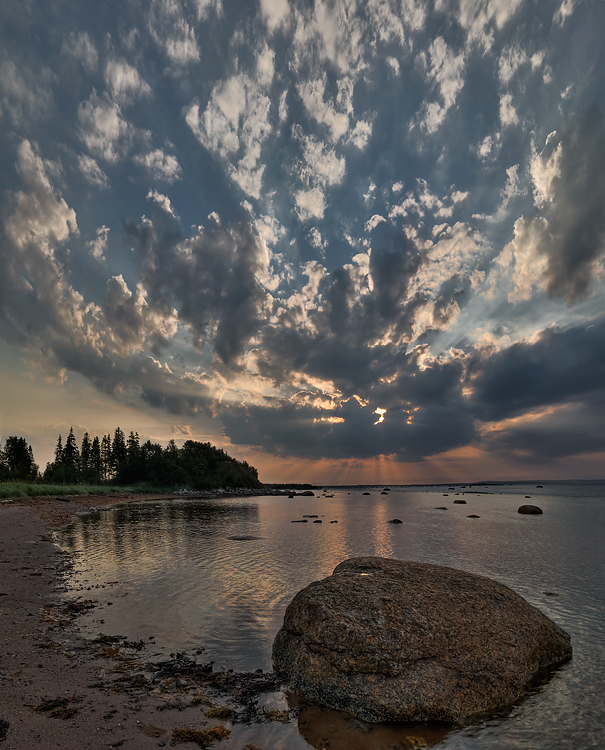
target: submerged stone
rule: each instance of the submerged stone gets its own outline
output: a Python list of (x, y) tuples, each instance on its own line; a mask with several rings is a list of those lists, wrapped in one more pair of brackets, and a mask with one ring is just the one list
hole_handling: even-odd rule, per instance
[(273, 659), (275, 669), (286, 673), (291, 687), (318, 703), (348, 712), (369, 722), (435, 720), (458, 723), (489, 714), (522, 698), (529, 683), (542, 671), (565, 662), (573, 655), (569, 636), (561, 628), (506, 586), (484, 577), (441, 566), (379, 558), (355, 558), (340, 564), (329, 578), (312, 583), (296, 595), (285, 612), (284, 623), (274, 640)]
[(534, 505), (527, 504), (519, 507), (518, 512), (520, 514), (543, 514), (543, 510), (539, 507)]

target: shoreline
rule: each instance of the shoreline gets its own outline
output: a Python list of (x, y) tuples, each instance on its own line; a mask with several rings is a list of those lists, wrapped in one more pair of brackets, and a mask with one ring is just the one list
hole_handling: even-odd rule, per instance
[[(81, 610), (96, 605), (93, 599), (67, 604), (60, 598), (63, 591), (62, 577), (68, 572), (70, 561), (52, 542), (52, 530), (70, 523), (76, 515), (98, 508), (139, 501), (183, 497), (162, 492), (158, 494), (106, 496), (71, 496), (68, 503), (52, 497), (18, 498), (0, 505), (0, 628), (4, 648), (0, 654), (0, 747), (4, 750), (28, 750), (32, 748), (73, 750), (120, 747), (136, 750), (170, 746), (175, 731), (195, 730), (216, 732), (216, 740), (232, 731), (227, 724), (206, 714), (214, 702), (212, 693), (188, 701), (176, 692), (169, 679), (154, 690), (136, 681), (145, 660), (145, 644), (111, 639), (88, 641), (79, 636), (74, 621)], [(240, 743), (222, 742), (221, 746), (245, 748), (246, 742), (243, 735)]]
[[(185, 654), (171, 655), (170, 661), (152, 661), (148, 649), (157, 647), (154, 642), (128, 641), (127, 636), (103, 635), (89, 641), (78, 633), (77, 615), (97, 605), (94, 599), (63, 600), (64, 576), (68, 575), (72, 557), (55, 546), (51, 531), (67, 524), (79, 514), (101, 508), (143, 500), (180, 499), (191, 495), (161, 493), (140, 495), (71, 496), (68, 503), (54, 497), (18, 498), (0, 505), (0, 627), (4, 648), (0, 654), (0, 750), (124, 748), (134, 750), (176, 746), (241, 750), (269, 750), (273, 747), (324, 748), (328, 736), (331, 750), (342, 750), (354, 746), (362, 750), (396, 747), (428, 747), (442, 740), (449, 730), (423, 725), (368, 725), (342, 713), (300, 700), (285, 691), (279, 675), (260, 670), (253, 672), (214, 671), (211, 665)], [(214, 497), (230, 496), (223, 491)]]

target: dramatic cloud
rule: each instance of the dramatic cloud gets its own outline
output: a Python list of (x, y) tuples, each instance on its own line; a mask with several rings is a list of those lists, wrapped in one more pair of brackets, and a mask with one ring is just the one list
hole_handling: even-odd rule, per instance
[[(47, 377), (87, 383), (143, 419), (164, 419), (170, 433), (244, 446), (270, 466), (273, 456), (311, 460), (425, 462), (427, 482), (437, 459), (460, 469), (471, 453), (502, 466), (580, 456), (597, 471), (603, 446), (605, 235), (605, 130), (601, 38), (605, 29), (605, 4), (597, 0), (527, 3), (518, 0), (315, 0), (261, 0), (257, 3), (187, 0), (92, 4), (83, 15), (76, 0), (55, 4), (29, 0), (0, 7), (0, 325), (8, 394), (19, 363), (33, 390)], [(66, 388), (66, 411), (79, 409)]]
[(601, 155), (605, 152), (605, 127), (603, 118), (595, 109), (577, 115), (573, 128), (559, 135), (554, 132), (549, 135), (543, 150), (533, 158), (531, 165), (535, 199), (538, 215), (525, 216), (516, 222), (514, 239), (505, 249), (501, 259), (502, 264), (514, 263), (512, 274), (514, 288), (510, 298), (527, 299), (535, 287), (544, 287), (549, 295), (563, 297), (569, 305), (574, 305), (588, 296), (601, 273), (599, 263), (605, 252), (605, 180), (600, 164)]
[(480, 360), (471, 367), (472, 400), (481, 417), (489, 421), (506, 419), (547, 406), (555, 406), (576, 401), (582, 401), (595, 392), (603, 393), (605, 386), (605, 319), (601, 318), (594, 325), (573, 327), (563, 330), (552, 328), (543, 332), (535, 341), (517, 344)]
[(201, 347), (212, 341), (214, 352), (226, 367), (236, 366), (247, 344), (258, 329), (266, 298), (266, 294), (257, 278), (263, 271), (264, 254), (258, 236), (250, 226), (241, 224), (230, 230), (216, 224), (207, 229), (200, 227), (190, 239), (184, 240), (144, 219), (141, 224), (129, 224), (128, 234), (137, 245), (136, 250), (140, 269), (141, 279), (151, 310), (164, 317), (171, 314), (173, 305), (178, 309), (179, 319), (188, 325), (194, 337), (195, 346)]

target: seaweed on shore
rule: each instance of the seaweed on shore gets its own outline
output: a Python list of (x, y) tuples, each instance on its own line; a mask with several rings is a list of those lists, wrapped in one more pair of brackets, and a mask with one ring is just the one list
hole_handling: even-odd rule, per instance
[(80, 699), (76, 696), (64, 697), (44, 700), (40, 703), (36, 705), (29, 705), (31, 709), (39, 713), (43, 713), (50, 718), (56, 718), (66, 720), (71, 718), (78, 713), (78, 708), (72, 704), (80, 702)]
[(81, 600), (77, 600), (58, 604), (53, 604), (46, 607), (41, 611), (40, 619), (45, 622), (49, 623), (52, 627), (62, 627), (69, 624), (81, 614), (97, 606), (98, 602), (91, 600)]
[(170, 746), (191, 742), (196, 744), (203, 750), (207, 749), (216, 740), (225, 739), (229, 738), (231, 731), (225, 727), (219, 725), (206, 729), (201, 730), (193, 727), (187, 727), (173, 730), (170, 742)]

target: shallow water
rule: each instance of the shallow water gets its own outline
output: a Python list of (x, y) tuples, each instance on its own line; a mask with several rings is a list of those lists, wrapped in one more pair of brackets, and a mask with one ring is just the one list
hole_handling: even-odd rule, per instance
[[(436, 746), (453, 750), (540, 748), (605, 748), (604, 674), (605, 670), (605, 484), (512, 485), (393, 488), (383, 494), (380, 488), (330, 488), (331, 497), (265, 497), (245, 499), (176, 500), (131, 504), (84, 516), (57, 537), (62, 547), (76, 554), (76, 565), (69, 581), (69, 596), (93, 593), (102, 604), (78, 621), (84, 635), (119, 634), (132, 639), (155, 639), (157, 656), (204, 647), (203, 660), (238, 670), (271, 669), (271, 647), (286, 607), (296, 592), (312, 581), (329, 575), (337, 564), (352, 556), (375, 555), (447, 565), (492, 577), (514, 589), (570, 633), (575, 657), (551, 681), (504, 718), (451, 733)], [(233, 742), (260, 742), (273, 748), (310, 748), (314, 741), (301, 720), (301, 734), (294, 726), (240, 727), (232, 733)], [(545, 512), (540, 516), (518, 515), (517, 508), (524, 503), (538, 504)], [(364, 737), (364, 747), (379, 747), (379, 727)], [(323, 523), (291, 523), (313, 514)], [(392, 518), (402, 519), (403, 524), (388, 524)]]

